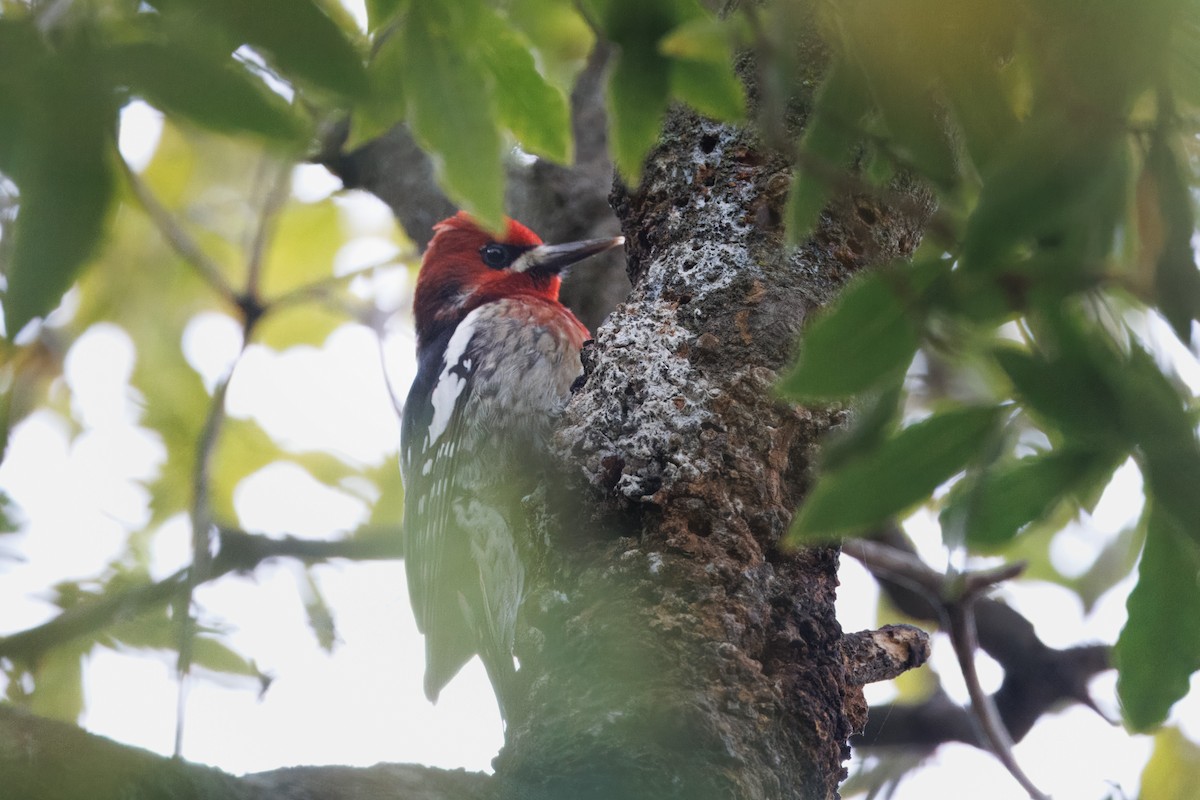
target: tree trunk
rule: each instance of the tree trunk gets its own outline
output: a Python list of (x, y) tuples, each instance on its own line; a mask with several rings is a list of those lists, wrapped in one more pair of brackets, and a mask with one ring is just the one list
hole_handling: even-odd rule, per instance
[(626, 237), (633, 292), (600, 329), (586, 359), (587, 379), (569, 406), (558, 441), (566, 487), (557, 487), (539, 540), (530, 544), (531, 590), (517, 652), (529, 693), (528, 715), (512, 723), (496, 768), (511, 798), (835, 798), (850, 735), (861, 719), (861, 695), (847, 680), (842, 658), (842, 633), (833, 613), (838, 555), (834, 547), (784, 551), (779, 544), (809, 483), (816, 439), (844, 416), (842, 411), (794, 408), (775, 401), (771, 390), (807, 315), (831, 299), (848, 278), (867, 265), (906, 256), (918, 241), (920, 220), (905, 218), (870, 197), (843, 198), (810, 243), (796, 250), (785, 247), (781, 219), (790, 177), (786, 161), (765, 151), (750, 133), (679, 110), (670, 115), (661, 146), (649, 157), (640, 190), (616, 189), (612, 198)]

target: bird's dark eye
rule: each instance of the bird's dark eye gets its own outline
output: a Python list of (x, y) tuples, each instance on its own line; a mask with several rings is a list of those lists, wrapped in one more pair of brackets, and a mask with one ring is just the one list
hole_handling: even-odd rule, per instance
[(514, 255), (508, 247), (495, 243), (490, 243), (481, 248), (480, 253), (483, 263), (487, 266), (494, 269), (502, 269), (508, 267), (512, 262)]

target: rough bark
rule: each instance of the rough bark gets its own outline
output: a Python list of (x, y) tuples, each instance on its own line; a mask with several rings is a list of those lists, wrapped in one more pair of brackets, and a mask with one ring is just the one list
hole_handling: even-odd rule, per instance
[(528, 717), (512, 725), (496, 766), (512, 797), (834, 798), (852, 728), (861, 710), (841, 659), (841, 632), (833, 612), (838, 557), (835, 548), (781, 550), (780, 540), (809, 483), (815, 442), (843, 413), (790, 407), (773, 400), (771, 389), (805, 319), (862, 267), (906, 255), (919, 238), (919, 220), (902, 216), (870, 197), (844, 198), (813, 240), (799, 250), (785, 247), (780, 219), (788, 183), (788, 163), (764, 151), (752, 134), (679, 110), (670, 115), (662, 145), (649, 157), (640, 190), (616, 189), (613, 202), (626, 234), (633, 292), (598, 331), (585, 384), (571, 403), (558, 442), (572, 508), (545, 520), (544, 539), (533, 546), (532, 594), (519, 654), (530, 697)]

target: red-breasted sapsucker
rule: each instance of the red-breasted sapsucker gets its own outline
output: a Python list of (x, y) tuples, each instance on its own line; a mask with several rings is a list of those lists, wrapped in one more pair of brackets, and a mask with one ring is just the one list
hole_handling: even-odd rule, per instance
[(509, 219), (503, 234), (494, 236), (462, 212), (438, 224), (422, 261), (414, 299), (418, 370), (403, 410), (401, 466), (405, 489), (404, 531), (407, 580), (417, 625), (426, 637), (425, 693), (432, 702), (472, 655), (480, 654), (505, 717), (514, 671), (513, 646), (517, 613), (523, 595), (524, 571), (515, 538), (525, 521), (521, 499), (536, 486), (537, 466), (553, 422), (581, 371), (580, 351), (589, 331), (558, 299), (562, 270), (578, 260), (623, 244), (621, 237), (547, 246), (527, 227)]

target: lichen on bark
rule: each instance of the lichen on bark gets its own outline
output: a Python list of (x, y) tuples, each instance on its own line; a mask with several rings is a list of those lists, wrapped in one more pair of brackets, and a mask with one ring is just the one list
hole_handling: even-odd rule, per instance
[(861, 693), (847, 680), (834, 606), (838, 554), (834, 547), (789, 550), (780, 545), (791, 517), (809, 485), (818, 437), (843, 419), (843, 410), (799, 408), (780, 402), (771, 391), (780, 370), (788, 364), (804, 321), (862, 267), (907, 255), (919, 238), (919, 222), (870, 197), (841, 197), (812, 240), (797, 249), (786, 246), (781, 220), (791, 170), (785, 159), (766, 150), (751, 132), (676, 109), (669, 116), (661, 143), (648, 159), (640, 189), (615, 188), (612, 201), (626, 233), (632, 294), (601, 326), (585, 359), (588, 375), (569, 406), (556, 441), (561, 469), (556, 503), (531, 554), (532, 602), (526, 604), (518, 652), (529, 691), (529, 714), (511, 726), (496, 766), (512, 797), (834, 798), (853, 722), (861, 724)]

